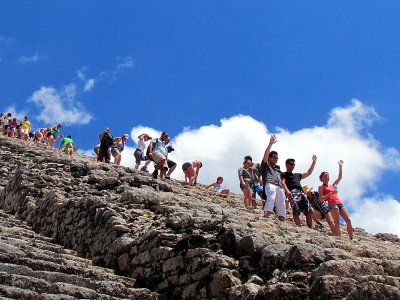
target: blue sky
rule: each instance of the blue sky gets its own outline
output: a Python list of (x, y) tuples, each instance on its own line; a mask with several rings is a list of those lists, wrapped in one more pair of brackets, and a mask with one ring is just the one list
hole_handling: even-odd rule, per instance
[[(355, 107), (352, 99), (359, 99), (363, 107), (372, 108), (376, 114), (367, 114), (374, 122), (358, 128), (356, 134), (365, 139), (372, 137), (379, 145), (376, 150), (383, 153), (388, 149), (398, 151), (400, 144), (398, 127), (400, 84), (400, 2), (396, 1), (107, 1), (0, 1), (0, 111), (12, 108), (17, 112), (28, 113), (35, 127), (47, 126), (59, 120), (64, 123), (63, 133), (72, 135), (82, 149), (90, 149), (96, 144), (98, 135), (105, 126), (109, 126), (114, 135), (119, 135), (141, 126), (169, 132), (171, 136), (178, 137), (185, 130), (196, 130), (203, 126), (221, 126), (219, 120), (245, 114), (266, 125), (269, 131), (275, 132), (278, 127), (293, 133), (309, 128), (326, 127), (335, 108)], [(397, 188), (398, 167), (395, 163), (378, 171), (372, 191), (379, 191), (400, 200), (400, 193)], [(232, 164), (240, 165), (242, 156), (232, 157)], [(367, 186), (363, 196), (371, 196)], [(351, 149), (352, 145), (343, 145), (344, 149)]]

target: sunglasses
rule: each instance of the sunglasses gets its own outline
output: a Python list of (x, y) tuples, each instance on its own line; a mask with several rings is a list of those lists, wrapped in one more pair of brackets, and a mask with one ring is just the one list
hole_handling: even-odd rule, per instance
[(288, 165), (295, 166), (295, 163), (287, 163)]
[(277, 159), (279, 158), (277, 156), (273, 156), (270, 158)]

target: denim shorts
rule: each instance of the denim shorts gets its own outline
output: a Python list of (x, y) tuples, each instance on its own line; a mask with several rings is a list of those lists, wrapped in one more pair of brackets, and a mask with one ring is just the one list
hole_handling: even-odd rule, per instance
[(341, 210), (345, 208), (343, 204), (333, 204), (329, 206), (329, 210), (336, 209), (337, 209)]
[(251, 187), (253, 194), (253, 198), (256, 198), (256, 194), (258, 194), (263, 191), (262, 185), (258, 184), (257, 185), (253, 184), (249, 187)]

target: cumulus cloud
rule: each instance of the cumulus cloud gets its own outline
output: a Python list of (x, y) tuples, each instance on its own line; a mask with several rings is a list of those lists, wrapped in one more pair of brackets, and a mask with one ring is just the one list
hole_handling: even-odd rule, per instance
[(374, 108), (363, 104), (359, 99), (353, 99), (351, 104), (346, 107), (339, 107), (335, 108), (331, 111), (330, 116), (328, 123), (328, 127), (332, 127), (337, 128), (347, 133), (354, 134), (361, 133), (364, 129), (368, 129), (372, 126), (375, 121), (381, 120), (381, 118)]
[(36, 53), (31, 56), (22, 56), (18, 59), (18, 63), (25, 64), (36, 62), (37, 62), (42, 58), (37, 54), (39, 53)]
[(89, 92), (94, 88), (96, 81), (96, 79), (91, 78), (87, 79), (86, 76), (86, 67), (84, 67), (77, 71), (76, 72), (76, 73), (79, 79), (83, 82), (84, 86), (83, 89), (85, 92)]
[(362, 227), (370, 233), (389, 232), (396, 234), (400, 237), (400, 226), (398, 221), (400, 218), (400, 202), (394, 199), (389, 195), (384, 195), (378, 194), (364, 199), (363, 200), (362, 205), (355, 209), (351, 214), (353, 224), (357, 224)]
[(60, 91), (52, 87), (41, 87), (39, 90), (35, 91), (28, 101), (33, 103), (37, 106), (42, 109), (41, 113), (37, 116), (37, 119), (47, 124), (51, 124), (60, 123), (68, 125), (75, 124), (87, 124), (93, 117), (85, 109), (81, 103), (76, 100), (76, 86), (73, 84), (64, 86)]
[[(224, 184), (235, 192), (240, 193), (237, 174), (237, 170), (242, 164), (244, 155), (252, 155), (255, 162), (260, 162), (268, 142), (271, 133), (277, 134), (279, 140), (273, 147), (279, 154), (281, 168), (285, 170), (284, 161), (290, 157), (296, 159), (296, 172), (305, 172), (310, 167), (312, 154), (317, 154), (318, 161), (313, 174), (302, 183), (312, 185), (315, 189), (321, 184), (317, 176), (323, 171), (328, 171), (333, 181), (338, 173), (338, 162), (341, 158), (345, 163), (343, 167), (343, 178), (339, 186), (340, 197), (344, 200), (346, 206), (353, 212), (361, 212), (373, 220), (374, 210), (364, 210), (364, 203), (378, 206), (377, 201), (373, 199), (364, 199), (365, 195), (375, 191), (383, 173), (388, 170), (400, 169), (400, 154), (396, 149), (383, 147), (368, 131), (373, 123), (382, 119), (374, 109), (358, 100), (353, 100), (348, 107), (338, 107), (333, 109), (325, 126), (306, 128), (291, 132), (281, 128), (271, 130), (263, 123), (249, 116), (241, 115), (223, 119), (216, 125), (207, 125), (194, 129), (183, 129), (171, 142), (176, 150), (169, 156), (180, 165), (189, 159), (200, 159), (204, 165), (200, 172), (199, 182), (207, 184), (212, 182), (219, 176), (224, 176)], [(135, 137), (145, 131), (152, 135), (159, 136), (160, 130), (140, 126), (132, 128), (131, 135)], [(134, 163), (133, 155), (123, 155), (122, 164), (133, 167)], [(355, 226), (365, 227), (364, 218), (355, 218), (353, 222)], [(178, 179), (183, 179), (183, 173), (178, 167), (172, 177)], [(397, 201), (393, 199), (385, 202), (389, 205), (399, 205)], [(400, 219), (400, 213), (393, 218)]]

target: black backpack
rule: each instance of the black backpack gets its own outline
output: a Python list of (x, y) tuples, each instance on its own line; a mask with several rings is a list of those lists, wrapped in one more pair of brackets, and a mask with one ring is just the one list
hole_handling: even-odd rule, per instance
[(151, 141), (148, 146), (146, 152), (146, 157), (149, 157), (150, 149), (150, 145), (152, 145), (152, 147), (153, 151), (156, 143), (156, 142), (158, 139), (155, 141)]
[(108, 133), (105, 133), (103, 136), (102, 140), (101, 141), (101, 146), (108, 147), (109, 147), (114, 144), (114, 140), (112, 136)]

